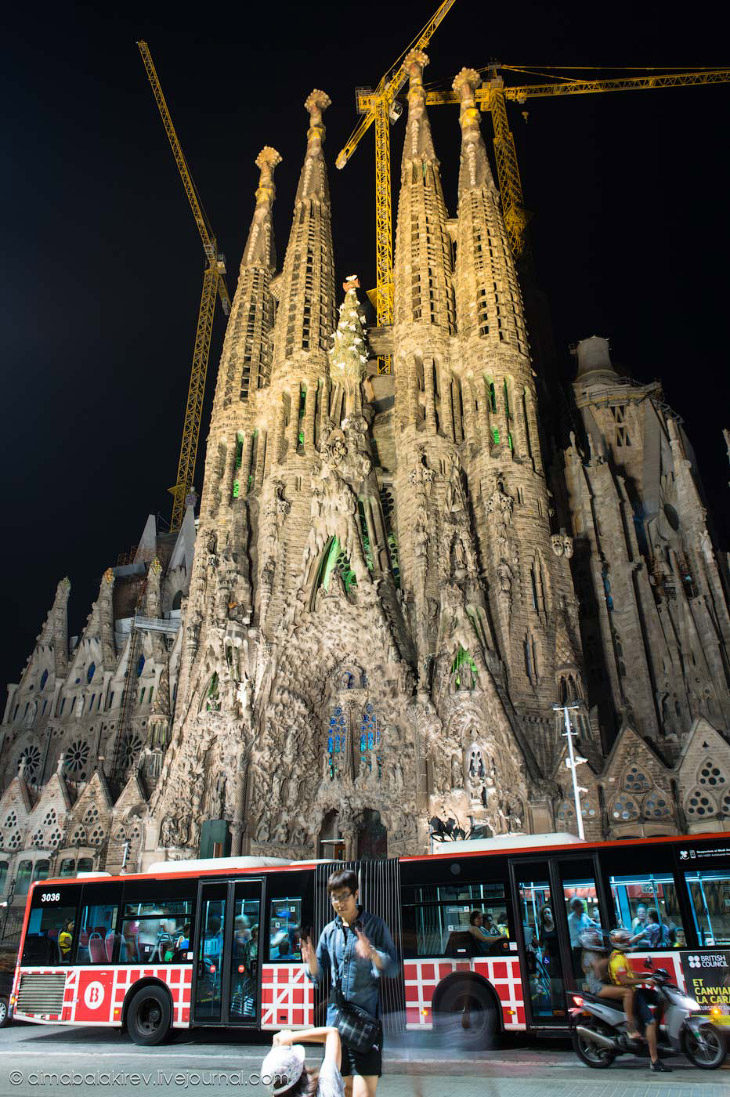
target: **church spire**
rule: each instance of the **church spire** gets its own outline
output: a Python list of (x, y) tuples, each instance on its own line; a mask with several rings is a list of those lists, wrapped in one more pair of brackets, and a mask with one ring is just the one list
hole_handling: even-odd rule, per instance
[[(490, 349), (522, 357), (525, 377), (530, 375), (526, 329), (520, 291), (513, 257), (479, 124), (479, 116), (474, 93), (481, 82), (476, 70), (464, 68), (455, 79), (452, 86), (461, 99), (460, 120), (462, 135), (457, 232), (457, 254), (455, 275), (457, 325), (460, 337), (478, 337)], [(507, 423), (494, 427), (504, 436)]]
[(325, 92), (315, 89), (308, 97), (304, 105), (310, 116), (306, 154), (297, 189), (293, 219), (280, 286), (278, 318), (275, 334), (274, 369), (278, 369), (298, 352), (304, 351), (310, 356), (321, 356), (322, 364), (326, 365), (326, 353), (335, 324), (334, 271), (329, 190), (323, 151), (325, 132), (323, 113), (331, 103)]
[(270, 284), (275, 266), (275, 251), (272, 221), (272, 210), (275, 194), (273, 175), (275, 167), (281, 162), (281, 155), (269, 146), (262, 148), (255, 162), (261, 173), (256, 193), (256, 205), (241, 263), (238, 283), (227, 327), (220, 367), (215, 401), (214, 414), (248, 399), (249, 393), (267, 384), (271, 366), (274, 307)]
[(423, 85), (423, 71), (428, 62), (427, 54), (413, 49), (406, 55), (405, 64), (410, 80), (408, 96), (409, 112), (403, 154), (397, 228), (394, 278), (395, 288), (395, 325), (419, 321), (439, 328), (448, 333), (453, 330), (453, 304), (451, 280), (451, 248), (446, 226), (447, 216), (437, 158), (435, 154), (426, 107), (426, 95)]
[(459, 122), (462, 130), (462, 143), (458, 192), (460, 201), (463, 194), (470, 189), (485, 189), (495, 193), (495, 187), (480, 127), (480, 113), (475, 100), (475, 93), (482, 81), (475, 69), (463, 68), (453, 80), (453, 89), (459, 96), (461, 101)]

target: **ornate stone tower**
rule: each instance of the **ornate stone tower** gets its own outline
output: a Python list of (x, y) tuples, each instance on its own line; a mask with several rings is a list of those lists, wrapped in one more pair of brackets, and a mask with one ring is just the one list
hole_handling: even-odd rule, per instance
[(730, 720), (730, 617), (723, 574), (709, 532), (693, 453), (678, 417), (664, 402), (660, 382), (641, 384), (617, 372), (610, 361), (608, 341), (594, 336), (577, 344), (578, 367), (574, 390), (580, 433), (566, 453), (566, 474), (576, 547), (576, 581), (581, 602), (592, 610), (584, 616), (583, 642), (592, 695), (597, 703), (608, 748), (616, 731), (626, 722), (652, 743), (667, 760), (675, 761), (693, 722), (702, 716), (716, 727), (727, 727)]
[(539, 452), (535, 395), (519, 289), (475, 108), (476, 73), (465, 69), (457, 78), (463, 139), (458, 218), (448, 221), (421, 82), (426, 56), (415, 52), (408, 57), (410, 87), (396, 240), (393, 377), (378, 377), (369, 362), (354, 278), (348, 278), (336, 330), (329, 193), (323, 155), (325, 94), (316, 90), (305, 103), (311, 120), (283, 271), (275, 278), (270, 220), (276, 152), (264, 149), (254, 220), (245, 251), (217, 383), (181, 669), (176, 730), (153, 810), (160, 827), (159, 844), (175, 856), (196, 848), (203, 821), (224, 818), (231, 826), (232, 848), (297, 856), (326, 853), (413, 852), (427, 845), (429, 816), (446, 813), (495, 831), (551, 828), (550, 789), (542, 777), (562, 750), (550, 705), (565, 691), (583, 701), (575, 610), (569, 571), (570, 539), (550, 529), (550, 505)]

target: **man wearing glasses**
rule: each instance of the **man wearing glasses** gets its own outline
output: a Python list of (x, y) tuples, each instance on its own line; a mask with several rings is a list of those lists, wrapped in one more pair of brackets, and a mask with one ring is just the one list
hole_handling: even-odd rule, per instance
[[(310, 979), (319, 985), (329, 986), (331, 992), (326, 1024), (333, 1025), (338, 1009), (334, 990), (339, 983), (343, 1000), (357, 1006), (376, 1019), (379, 1015), (379, 981), (382, 976), (394, 976), (398, 970), (395, 947), (388, 928), (383, 920), (364, 910), (358, 903), (358, 877), (352, 870), (340, 870), (330, 876), (326, 887), (336, 916), (323, 930), (315, 952), (310, 940), (302, 939), (302, 960), (307, 965)], [(342, 1073), (345, 1084), (346, 1097), (374, 1097), (382, 1070), (382, 1029), (371, 1050), (359, 1051), (342, 1042)]]

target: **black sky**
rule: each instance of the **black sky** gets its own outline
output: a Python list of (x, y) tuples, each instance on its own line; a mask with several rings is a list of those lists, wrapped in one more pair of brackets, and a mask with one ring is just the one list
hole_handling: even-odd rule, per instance
[[(374, 280), (373, 142), (369, 134), (343, 173), (334, 171), (334, 158), (355, 124), (354, 88), (376, 83), (436, 7), (436, 0), (381, 3), (222, 3), (213, 4), (26, 4), (5, 15), (0, 76), (5, 118), (1, 177), (5, 253), (2, 267), (3, 417), (0, 683), (17, 680), (62, 575), (72, 578), (72, 632), (82, 628), (104, 569), (138, 539), (148, 512), (170, 513), (167, 491), (175, 476), (204, 257), (137, 50), (136, 39), (147, 38), (188, 160), (228, 261), (231, 293), (253, 205), (254, 159), (263, 144), (273, 144), (285, 158), (277, 172), (276, 239), (282, 257), (306, 138), (304, 99), (313, 86), (325, 88), (334, 102), (326, 117), (338, 277), (357, 272), (368, 287)], [(730, 85), (530, 101), (526, 124), (517, 108), (512, 115), (540, 282), (549, 295), (559, 347), (595, 333), (611, 337), (614, 357), (641, 380), (662, 378), (668, 402), (685, 417), (725, 549), (728, 468), (720, 429), (729, 423), (726, 341), (730, 160), (726, 133)], [(482, 68), (492, 57), (515, 65), (686, 66), (728, 64), (714, 3), (556, 3), (486, 4), (458, 0), (431, 43), (427, 81), (449, 81), (464, 64)], [(454, 212), (459, 136), (456, 109), (437, 108), (431, 116), (449, 207)], [(391, 131), (397, 172), (404, 126)], [(214, 378), (222, 333), (218, 329), (208, 383)]]

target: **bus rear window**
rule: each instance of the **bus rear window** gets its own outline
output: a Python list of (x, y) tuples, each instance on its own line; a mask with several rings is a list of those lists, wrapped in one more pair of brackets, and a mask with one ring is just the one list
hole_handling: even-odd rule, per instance
[(69, 962), (77, 908), (73, 906), (63, 906), (35, 907), (31, 909), (21, 963), (25, 966), (52, 966)]

